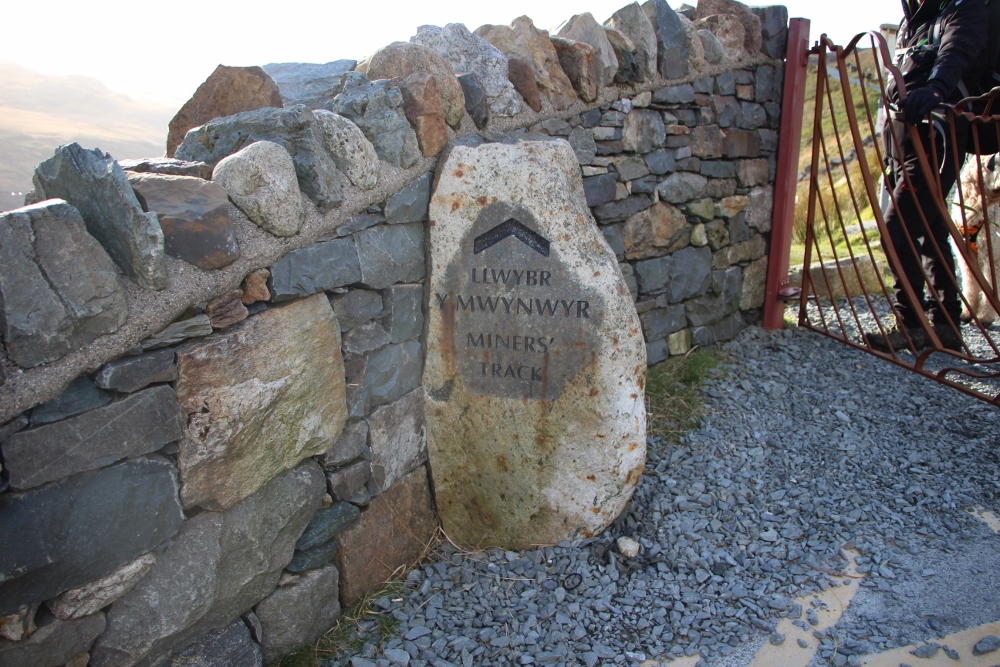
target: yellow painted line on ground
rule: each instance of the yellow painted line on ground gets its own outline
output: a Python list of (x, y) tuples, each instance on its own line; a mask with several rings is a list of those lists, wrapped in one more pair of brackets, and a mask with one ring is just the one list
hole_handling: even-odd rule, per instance
[[(812, 608), (816, 609), (819, 622), (817, 626), (810, 626), (806, 631), (793, 624), (793, 619), (783, 618), (777, 627), (777, 632), (786, 636), (783, 645), (775, 646), (767, 642), (759, 650), (749, 667), (805, 667), (812, 659), (819, 645), (819, 641), (812, 634), (813, 630), (823, 631), (836, 624), (845, 611), (859, 588), (860, 576), (856, 569), (855, 557), (859, 555), (856, 551), (844, 550), (844, 554), (848, 557), (849, 563), (844, 571), (844, 575), (838, 578), (842, 585), (802, 597), (794, 601), (804, 607), (800, 620), (806, 621), (806, 611)], [(799, 646), (797, 639), (803, 639), (808, 645), (806, 649)], [(815, 599), (823, 603), (816, 607), (812, 604)]]
[(994, 532), (1000, 534), (1000, 518), (995, 513), (980, 506), (970, 509), (969, 512), (986, 523)]
[(929, 641), (952, 648), (959, 653), (959, 661), (951, 660), (941, 648), (932, 658), (920, 659), (910, 653), (921, 645), (913, 645), (862, 658), (862, 664), (866, 667), (898, 667), (902, 663), (923, 667), (954, 667), (958, 664), (962, 667), (991, 667), (1000, 663), (1000, 651), (974, 657), (971, 650), (978, 641), (991, 634), (1000, 636), (1000, 621), (998, 621)]

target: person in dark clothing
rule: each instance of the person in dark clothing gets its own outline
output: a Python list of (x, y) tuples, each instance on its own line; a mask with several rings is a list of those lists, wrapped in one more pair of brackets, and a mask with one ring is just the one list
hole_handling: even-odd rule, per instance
[[(947, 194), (954, 184), (962, 162), (956, 163), (947, 126), (939, 115), (928, 116), (941, 102), (953, 103), (971, 94), (978, 94), (987, 42), (987, 15), (986, 0), (903, 0), (904, 18), (899, 30), (897, 60), (908, 94), (903, 102), (892, 76), (888, 87), (889, 119), (883, 131), (889, 186), (894, 194), (884, 214), (890, 242), (900, 260), (903, 276), (896, 275), (894, 285), (897, 326), (884, 336), (877, 333), (867, 335), (870, 346), (884, 352), (914, 347), (916, 351), (930, 344), (917, 313), (925, 309), (943, 347), (962, 352), (961, 335), (957, 328), (961, 309), (947, 226), (933, 200), (931, 189), (919, 165), (917, 150), (925, 152), (932, 167), (939, 169), (942, 192)], [(955, 123), (959, 160), (964, 159), (969, 133), (967, 122)], [(926, 299), (922, 261), (939, 299)], [(930, 142), (930, 125), (937, 122), (934, 136), (939, 164), (933, 164)], [(916, 125), (922, 145), (914, 147), (905, 124)], [(919, 303), (911, 303), (903, 287), (905, 279), (913, 288)]]

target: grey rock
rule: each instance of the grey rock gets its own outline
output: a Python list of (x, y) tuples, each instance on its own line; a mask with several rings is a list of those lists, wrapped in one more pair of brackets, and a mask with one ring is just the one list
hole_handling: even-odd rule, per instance
[(340, 236), (348, 236), (358, 231), (386, 222), (385, 217), (380, 213), (365, 212), (349, 217), (346, 223), (337, 228), (337, 234)]
[(745, 129), (752, 130), (757, 129), (765, 125), (767, 120), (767, 115), (763, 106), (754, 103), (746, 102), (742, 102), (740, 116), (742, 119), (740, 126)]
[(620, 224), (614, 224), (601, 227), (602, 232), (615, 255), (621, 261), (624, 257), (625, 250), (624, 247), (624, 225)]
[(684, 78), (689, 72), (688, 50), (686, 33), (680, 18), (664, 0), (647, 0), (642, 7), (654, 29), (657, 40), (657, 67), (660, 74), (663, 78), (668, 80)]
[(277, 86), (286, 107), (302, 104), (313, 110), (321, 108), (336, 95), (342, 82), (343, 75), (355, 68), (357, 62), (353, 60), (339, 60), (323, 64), (311, 63), (271, 63), (263, 66), (263, 70), (268, 74)]
[(641, 157), (634, 155), (618, 158), (612, 163), (619, 176), (619, 181), (626, 182), (641, 178), (649, 173), (648, 168), (644, 160)]
[(711, 281), (712, 251), (707, 247), (696, 248), (689, 247), (672, 254), (673, 261), (668, 279), (667, 290), (668, 299), (672, 303), (682, 301), (705, 291)]
[(978, 656), (994, 652), (1000, 649), (1000, 637), (993, 635), (988, 635), (977, 642), (973, 648), (973, 655)]
[(692, 331), (692, 342), (697, 345), (710, 345), (723, 341), (731, 339), (747, 326), (739, 311), (724, 318), (718, 322), (708, 326), (694, 328)]
[(144, 350), (154, 349), (173, 345), (191, 338), (202, 337), (209, 335), (214, 332), (209, 315), (201, 314), (187, 319), (172, 323), (156, 334), (142, 341), (141, 346)]
[(390, 224), (419, 222), (427, 220), (433, 175), (431, 171), (419, 177), (388, 198), (384, 208), (385, 220)]
[[(305, 211), (303, 206), (295, 162), (286, 147), (271, 141), (255, 141), (249, 145), (221, 159), (214, 168), (213, 178), (218, 185), (224, 188), (233, 204), (261, 229), (276, 236), (285, 237), (297, 235), (304, 221)], [(339, 197), (340, 187), (339, 174), (333, 172), (326, 191), (330, 198), (316, 202), (323, 208), (334, 205)]]
[(332, 626), (340, 614), (339, 593), (339, 574), (335, 565), (328, 566), (305, 573), (295, 582), (277, 589), (255, 607), (255, 612), (260, 621), (263, 632), (261, 648), (265, 663), (270, 664), (281, 656), (313, 643)]
[(23, 413), (5, 423), (0, 426), (0, 443), (1, 443), (13, 434), (18, 432), (27, 427), (29, 422), (28, 420), (27, 413)]
[(3, 443), (5, 467), (10, 472), (10, 485), (16, 489), (27, 489), (77, 473), (108, 465), (124, 458), (132, 458), (153, 452), (182, 437), (184, 424), (175, 393), (170, 386), (161, 386), (134, 394), (125, 399), (69, 419), (16, 433)]
[(403, 110), (404, 103), (401, 91), (386, 80), (371, 82), (359, 72), (345, 73), (342, 91), (329, 103), (324, 108), (353, 121), (373, 144), (379, 157), (386, 162), (405, 169), (413, 165), (421, 155), (416, 135), (410, 126)]
[(54, 422), (98, 408), (110, 402), (111, 396), (98, 388), (87, 376), (81, 376), (75, 380), (56, 398), (35, 408), (31, 412), (31, 422), (32, 426)]
[(342, 349), (345, 359), (351, 359), (369, 353), (390, 343), (390, 338), (380, 322), (373, 321), (354, 328), (344, 334), (342, 340)]
[(685, 304), (676, 304), (665, 308), (659, 308), (643, 313), (640, 317), (643, 327), (643, 332), (647, 340), (656, 340), (665, 338), (670, 334), (685, 328), (687, 321), (685, 314)]
[(610, 202), (594, 208), (593, 213), (595, 217), (601, 224), (605, 224), (623, 221), (638, 212), (649, 208), (653, 203), (651, 198), (645, 195), (633, 195), (620, 200)]
[(382, 315), (383, 309), (383, 298), (377, 291), (356, 289), (343, 294), (334, 294), (331, 298), (331, 304), (337, 317), (342, 332), (346, 331), (367, 323), (373, 319)]
[[(77, 210), (65, 201), (52, 200), (0, 214), (0, 330), (10, 358), (20, 366), (29, 367), (56, 360), (71, 351), (86, 345), (99, 336), (115, 332), (127, 319), (127, 305), (113, 263)], [(87, 175), (88, 163), (77, 165), (84, 175), (69, 167), (76, 154), (66, 146), (57, 156), (39, 166), (60, 180), (47, 181), (54, 192), (64, 192), (63, 177), (72, 184), (82, 181), (77, 202), (93, 207), (111, 206), (114, 199), (103, 200), (102, 188), (118, 189), (105, 181)], [(101, 224), (116, 225), (125, 224), (132, 214), (110, 209)], [(112, 160), (111, 164), (128, 187), (124, 174)], [(160, 262), (162, 271), (162, 235), (160, 231)], [(93, 155), (73, 144), (84, 155)]]
[(575, 15), (564, 22), (556, 31), (556, 35), (561, 38), (587, 44), (594, 50), (598, 82), (598, 86), (608, 86), (613, 82), (619, 70), (619, 62), (614, 48), (605, 31), (589, 12)]
[(932, 643), (920, 646), (912, 651), (910, 651), (911, 654), (919, 658), (926, 659), (932, 658), (940, 650), (940, 644)]
[(780, 101), (782, 97), (783, 75), (783, 70), (778, 70), (774, 67), (770, 66), (762, 66), (757, 69), (755, 78), (754, 97), (755, 101), (759, 103), (776, 101)]
[(279, 302), (305, 296), (359, 282), (362, 277), (354, 237), (349, 237), (320, 243), (293, 251), (287, 254), (272, 267), (269, 285), (273, 301)]
[(409, 653), (400, 649), (387, 648), (383, 650), (385, 657), (389, 659), (391, 663), (400, 667), (408, 667), (411, 657)]
[(607, 173), (583, 178), (583, 186), (588, 206), (595, 207), (613, 201), (616, 192), (616, 188), (618, 180), (618, 174), (611, 172)]
[(319, 462), (325, 470), (335, 470), (348, 463), (353, 462), (367, 453), (368, 431), (368, 423), (362, 420), (347, 423), (342, 433), (332, 448), (326, 453), (319, 457)]
[(673, 263), (673, 256), (666, 256), (637, 262), (635, 266), (635, 270), (639, 287), (641, 293), (650, 294), (659, 292), (665, 289), (668, 283)]
[(465, 97), (465, 108), (479, 130), (485, 128), (489, 120), (489, 101), (485, 90), (475, 72), (467, 72), (456, 75)]
[(637, 57), (636, 48), (633, 42), (621, 32), (609, 26), (605, 26), (606, 35), (614, 51), (617, 61), (617, 68), (614, 78), (614, 83), (625, 84), (632, 84), (643, 81), (644, 77)]
[(702, 160), (700, 167), (700, 174), (707, 177), (716, 178), (735, 178), (737, 175), (737, 165), (735, 162), (723, 160)]
[(651, 194), (655, 191), (657, 184), (656, 176), (651, 174), (632, 181), (631, 184), (631, 191), (636, 194)]
[(735, 95), (736, 91), (736, 82), (734, 72), (724, 72), (716, 77), (716, 88), (715, 93), (721, 95)]
[(367, 484), (372, 478), (372, 466), (370, 460), (360, 460), (343, 468), (327, 473), (327, 481), (330, 494), (334, 499), (360, 505), (366, 504), (370, 498), (367, 489)]
[(692, 84), (683, 84), (678, 86), (668, 87), (654, 91), (652, 101), (659, 104), (687, 104), (695, 101), (695, 92)]
[(0, 615), (12, 614), (22, 605), (52, 598), (64, 591), (102, 577), (156, 547), (174, 534), (185, 519), (177, 496), (179, 486), (176, 469), (163, 458), (151, 457), (81, 474), (32, 491), (0, 495), (0, 534), (21, 536), (18, 540), (8, 541), (0, 554)]
[(134, 392), (144, 388), (150, 384), (162, 382), (171, 382), (177, 379), (177, 366), (174, 350), (162, 350), (131, 357), (125, 357), (104, 365), (94, 376), (95, 383), (102, 388), (127, 393)]
[(156, 214), (144, 212), (132, 189), (124, 172), (111, 156), (97, 149), (85, 150), (76, 143), (58, 147), (54, 156), (36, 166), (33, 181), (36, 191), (45, 198), (62, 198), (78, 210), (89, 232), (103, 247), (112, 260), (132, 279), (143, 288), (160, 291), (166, 284), (164, 252), (164, 238)]
[(46, 601), (46, 606), (56, 617), (65, 620), (79, 619), (98, 612), (118, 599), (134, 586), (149, 570), (155, 562), (155, 556), (151, 553), (146, 553), (135, 560), (124, 565), (106, 576), (73, 589), (64, 592), (57, 597)]
[[(222, 628), (274, 590), (283, 568), (292, 557), (294, 543), (320, 504), (326, 486), (319, 466), (310, 461), (277, 476), (259, 491), (224, 512), (204, 512), (188, 520), (174, 539), (158, 554), (156, 565), (138, 585), (112, 606), (108, 616), (108, 627), (93, 648), (91, 665), (98, 667), (121, 664), (154, 664), (171, 651), (187, 645), (207, 630)], [(200, 600), (197, 605), (190, 604), (192, 599)]]
[(723, 45), (716, 35), (709, 30), (701, 29), (696, 32), (701, 42), (706, 62), (713, 64), (721, 62), (724, 55), (724, 49)]
[(350, 120), (341, 116), (322, 109), (318, 109), (313, 112), (317, 125), (317, 129), (322, 139), (324, 148), (333, 159), (338, 169), (343, 172), (354, 185), (363, 190), (370, 190), (377, 185), (380, 167), (379, 157), (373, 144), (366, 138), (361, 129)]
[(779, 646), (783, 645), (786, 639), (786, 636), (777, 632), (773, 632), (769, 637), (769, 643), (775, 646)]
[(139, 173), (152, 173), (159, 174), (195, 177), (210, 181), (212, 172), (211, 166), (201, 162), (194, 162), (165, 157), (158, 158), (124, 159), (117, 161), (123, 170)]
[(657, 149), (643, 156), (651, 173), (661, 175), (675, 171), (675, 155), (674, 151), (665, 149)]
[(360, 283), (372, 289), (383, 289), (400, 282), (412, 283), (421, 279), (425, 274), (424, 239), (424, 228), (421, 222), (373, 227), (362, 231), (355, 235), (357, 254), (360, 265)]
[(705, 195), (708, 182), (704, 176), (689, 172), (675, 172), (667, 177), (657, 188), (660, 198), (665, 201), (673, 203), (681, 203), (700, 198)]
[(606, 21), (606, 25), (612, 27), (630, 40), (635, 48), (635, 58), (642, 80), (652, 80), (657, 72), (657, 35), (649, 19), (636, 1), (618, 10)]
[(666, 339), (659, 339), (646, 344), (647, 358), (647, 363), (653, 365), (665, 360), (669, 357), (669, 346)]
[(381, 322), (389, 335), (391, 343), (400, 343), (419, 336), (422, 332), (424, 323), (423, 306), (423, 287), (419, 285), (394, 285), (382, 291), (385, 314)]
[(264, 664), (260, 647), (255, 643), (247, 626), (242, 619), (237, 619), (222, 629), (211, 631), (189, 646), (173, 653), (168, 663), (169, 667), (260, 667)]
[(424, 389), (416, 389), (389, 404), (378, 408), (367, 419), (369, 427), (369, 440), (372, 452), (372, 470), (380, 491), (384, 491), (403, 478), (427, 460), (427, 446), (424, 413)]
[(773, 58), (781, 59), (785, 57), (787, 49), (788, 15), (788, 9), (782, 5), (755, 7), (750, 8), (761, 20), (762, 41), (761, 52)]
[(228, 156), (234, 154), (255, 142), (268, 141), (283, 147), (292, 158), (300, 189), (324, 212), (340, 204), (345, 177), (337, 168), (336, 164), (324, 147), (323, 135), (312, 112), (302, 104), (287, 108), (269, 107), (215, 119), (188, 132), (175, 154), (178, 158), (202, 161), (214, 166)]
[(623, 145), (626, 152), (648, 153), (653, 150), (662, 146), (666, 136), (664, 124), (660, 113), (645, 109), (633, 109), (626, 117), (623, 133)]
[(329, 506), (318, 510), (312, 518), (302, 534), (295, 544), (295, 549), (299, 551), (305, 551), (326, 543), (353, 523), (360, 515), (358, 508), (346, 502), (335, 502)]
[(419, 341), (413, 340), (404, 343), (386, 346), (370, 355), (365, 369), (361, 389), (372, 407), (397, 400), (420, 385), (422, 369), (422, 347)]
[(107, 627), (103, 612), (77, 620), (65, 621), (50, 616), (38, 626), (38, 630), (25, 640), (14, 642), (0, 639), (0, 663), (6, 667), (57, 667), (72, 663), (74, 657), (88, 650), (96, 638)]
[(578, 163), (582, 165), (587, 165), (592, 163), (596, 157), (596, 152), (597, 148), (593, 132), (583, 127), (577, 126), (572, 129), (568, 135), (568, 140), (576, 155)]
[(338, 543), (335, 539), (328, 542), (304, 551), (295, 551), (291, 561), (286, 566), (286, 570), (293, 573), (299, 573), (320, 568), (330, 563), (336, 555)]

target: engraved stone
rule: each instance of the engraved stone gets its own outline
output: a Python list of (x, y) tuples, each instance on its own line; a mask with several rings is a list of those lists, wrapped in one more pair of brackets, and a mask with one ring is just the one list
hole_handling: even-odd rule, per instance
[(426, 369), (428, 450), (435, 481), (435, 495), (445, 531), (458, 542), (512, 548), (597, 534), (619, 514), (633, 491), (644, 466), (645, 420), (643, 397), (646, 357), (640, 325), (625, 281), (588, 208), (575, 155), (565, 140), (522, 141), (453, 147), (440, 166), (430, 210), (431, 274), (430, 278)]

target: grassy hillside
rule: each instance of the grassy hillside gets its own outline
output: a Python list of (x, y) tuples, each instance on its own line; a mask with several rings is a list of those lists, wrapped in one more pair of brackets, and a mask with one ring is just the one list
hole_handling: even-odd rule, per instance
[(23, 206), (23, 193), (31, 188), (31, 175), (36, 164), (50, 157), (57, 146), (76, 141), (86, 148), (98, 147), (119, 159), (163, 156), (168, 122), (177, 110), (138, 101), (111, 91), (98, 81), (87, 77), (42, 75), (15, 65), (0, 63), (0, 211)]

